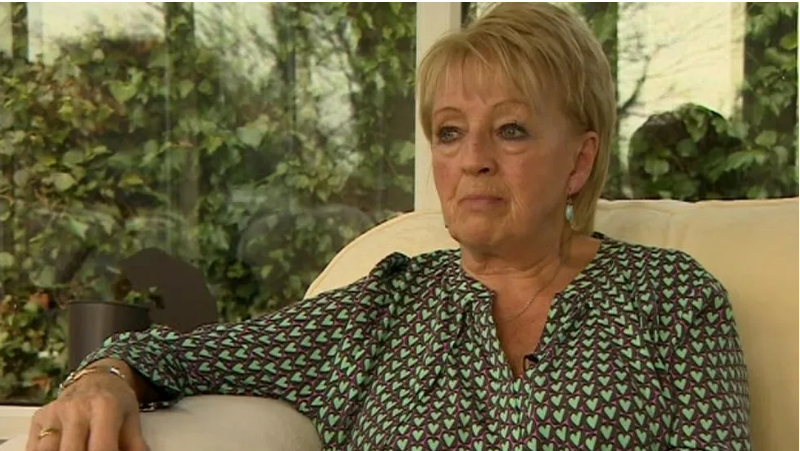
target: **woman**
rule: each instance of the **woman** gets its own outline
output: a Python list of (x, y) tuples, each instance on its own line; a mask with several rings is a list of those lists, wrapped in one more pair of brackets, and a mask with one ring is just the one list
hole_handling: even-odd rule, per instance
[(28, 449), (144, 449), (136, 404), (153, 401), (166, 406), (183, 396), (214, 393), (264, 396), (286, 400), (314, 421), (326, 449), (438, 448), (443, 449), (749, 449), (746, 371), (729, 301), (723, 287), (692, 258), (680, 252), (623, 243), (593, 232), (594, 210), (605, 179), (616, 106), (609, 66), (599, 45), (585, 25), (564, 11), (548, 4), (499, 4), (469, 28), (440, 40), (426, 56), (418, 73), (421, 121), (431, 146), (435, 182), (447, 226), (461, 247), (413, 257), (390, 255), (360, 281), (297, 304), (275, 314), (239, 324), (207, 326), (185, 336), (160, 328), (118, 335), (86, 360), (84, 368), (67, 380), (59, 398), (34, 415)]

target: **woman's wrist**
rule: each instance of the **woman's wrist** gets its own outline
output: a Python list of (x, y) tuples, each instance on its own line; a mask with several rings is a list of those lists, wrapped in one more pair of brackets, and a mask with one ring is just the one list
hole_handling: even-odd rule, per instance
[(98, 377), (107, 378), (115, 378), (124, 383), (133, 393), (136, 398), (139, 399), (139, 394), (136, 385), (136, 378), (130, 367), (124, 361), (113, 359), (104, 359), (92, 363), (81, 369), (75, 371), (68, 375), (66, 379), (60, 384), (59, 391), (59, 395), (67, 389), (83, 380), (94, 379)]
[(98, 366), (109, 366), (117, 368), (122, 374), (127, 385), (134, 391), (137, 401), (141, 404), (149, 404), (160, 400), (159, 393), (152, 384), (124, 361), (110, 358), (96, 361), (87, 366), (87, 368)]
[(110, 365), (92, 365), (69, 374), (67, 378), (60, 384), (59, 393), (63, 392), (66, 389), (79, 381), (85, 377), (91, 375), (111, 375), (119, 378), (127, 383), (127, 378), (123, 372), (118, 367)]

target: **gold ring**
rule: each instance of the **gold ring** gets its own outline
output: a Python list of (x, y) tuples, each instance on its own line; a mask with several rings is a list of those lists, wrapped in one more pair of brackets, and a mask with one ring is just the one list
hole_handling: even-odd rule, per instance
[(57, 428), (53, 427), (48, 427), (41, 429), (41, 430), (38, 435), (38, 438), (41, 439), (47, 436), (54, 434), (57, 434), (61, 431)]

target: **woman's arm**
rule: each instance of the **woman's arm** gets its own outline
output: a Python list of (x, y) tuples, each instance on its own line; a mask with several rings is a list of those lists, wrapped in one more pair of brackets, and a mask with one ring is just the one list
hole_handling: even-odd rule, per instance
[(81, 367), (124, 362), (123, 371), (130, 371), (129, 380), (141, 402), (160, 401), (162, 405), (169, 405), (182, 397), (201, 394), (224, 394), (272, 397), (300, 404), (318, 404), (323, 393), (324, 380), (330, 375), (330, 357), (337, 352), (337, 343), (345, 335), (369, 338), (379, 331), (377, 325), (355, 319), (376, 316), (363, 314), (382, 306), (382, 294), (370, 288), (368, 296), (364, 296), (368, 284), (376, 285), (375, 274), (346, 288), (326, 293), (316, 298), (302, 301), (273, 314), (239, 323), (206, 325), (186, 334), (181, 334), (164, 327), (156, 326), (141, 332), (127, 332), (113, 336), (99, 349), (86, 358)]
[(683, 280), (683, 293), (676, 294), (677, 301), (670, 312), (661, 311), (659, 322), (661, 326), (659, 351), (666, 366), (663, 370), (663, 380), (672, 404), (672, 422), (666, 438), (669, 449), (686, 450), (750, 450), (749, 413), (750, 408), (746, 367), (731, 304), (724, 286), (697, 263), (690, 259), (688, 271), (676, 275), (675, 280)]

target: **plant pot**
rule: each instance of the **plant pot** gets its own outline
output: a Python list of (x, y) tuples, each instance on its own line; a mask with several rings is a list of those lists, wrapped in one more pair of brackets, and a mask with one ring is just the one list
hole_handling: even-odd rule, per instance
[(146, 329), (151, 325), (151, 321), (148, 307), (105, 301), (80, 301), (68, 304), (68, 366), (70, 371), (74, 370), (87, 355), (101, 346), (105, 339), (117, 333), (129, 331), (138, 331)]

